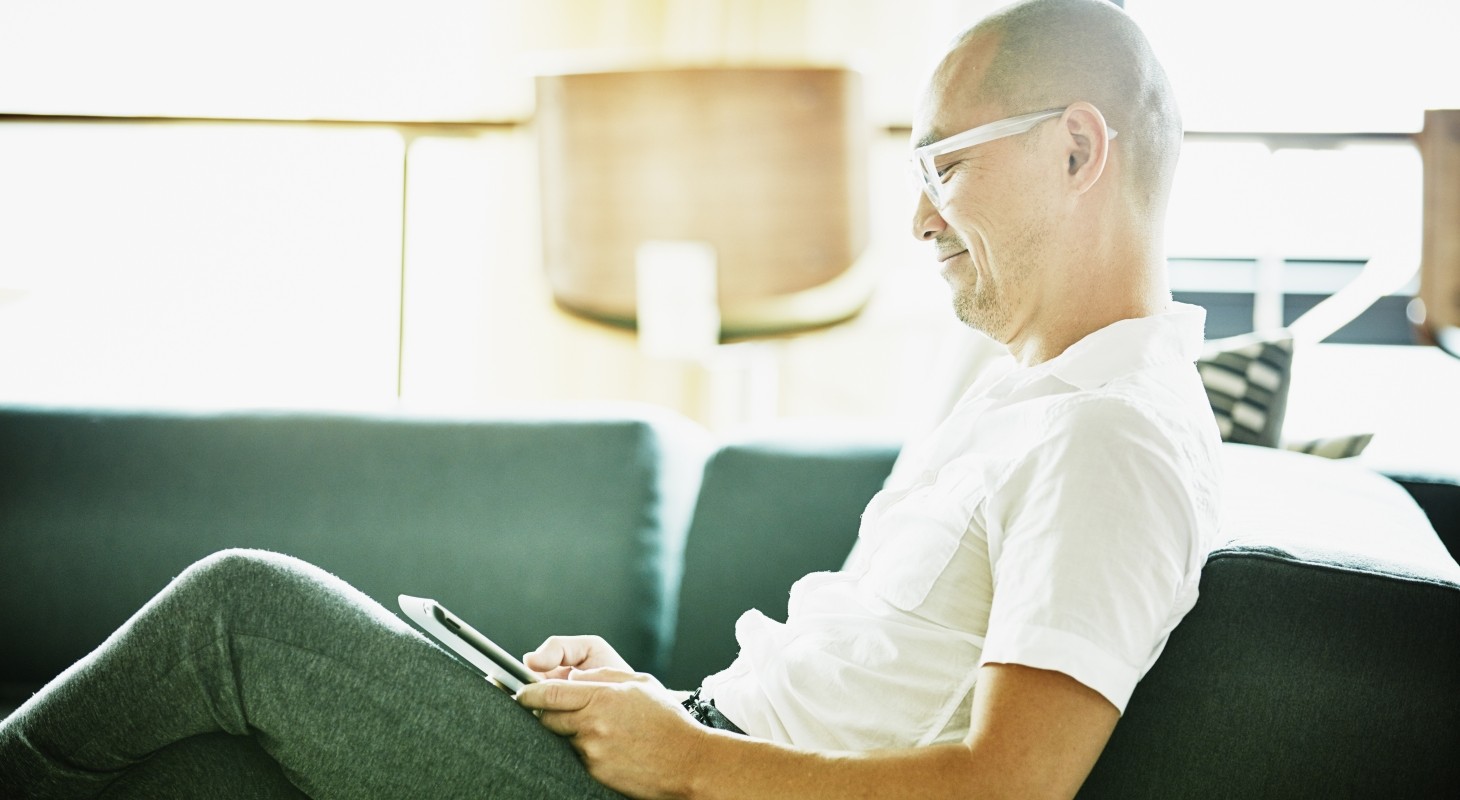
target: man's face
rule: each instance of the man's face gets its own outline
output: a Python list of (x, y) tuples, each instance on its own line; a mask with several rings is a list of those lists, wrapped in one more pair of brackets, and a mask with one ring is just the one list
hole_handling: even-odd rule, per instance
[[(1049, 217), (1038, 173), (1037, 143), (1029, 141), (1055, 122), (1049, 121), (1027, 133), (974, 146), (938, 160), (944, 203), (940, 210), (920, 191), (914, 217), (914, 236), (933, 243), (945, 279), (952, 289), (954, 310), (961, 321), (1005, 343), (1026, 324), (1040, 297), (1038, 281)], [(940, 66), (921, 101), (914, 121), (913, 140), (919, 144), (935, 141), (1008, 116), (1038, 109), (1002, 109), (976, 105), (970, 101), (994, 48), (975, 39), (949, 55)]]

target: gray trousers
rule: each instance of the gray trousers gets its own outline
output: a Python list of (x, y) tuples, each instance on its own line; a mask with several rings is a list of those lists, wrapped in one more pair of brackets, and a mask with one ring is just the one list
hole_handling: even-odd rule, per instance
[(0, 724), (0, 797), (215, 798), (622, 798), (590, 777), (567, 742), (543, 728), (532, 715), (372, 600), (329, 573), (289, 557), (254, 551), (225, 551), (188, 568), (99, 647), (58, 677)]

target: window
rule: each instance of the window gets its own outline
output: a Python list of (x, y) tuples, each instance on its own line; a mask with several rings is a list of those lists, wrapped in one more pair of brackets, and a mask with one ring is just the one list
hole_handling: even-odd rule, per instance
[(1368, 132), (1412, 132), (1420, 129), (1424, 108), (1455, 108), (1460, 101), (1460, 86), (1454, 81), (1453, 32), (1460, 28), (1460, 5), (1446, 0), (1387, 0), (1381, 3), (1336, 3), (1319, 0), (1224, 0), (1220, 2), (1163, 2), (1159, 0), (1126, 0), (1126, 11), (1142, 26), (1177, 89), (1188, 131)]
[[(1163, 3), (1152, 0), (1128, 0), (1125, 8), (1145, 28), (1177, 91), (1188, 135), (1174, 191), (1168, 234), (1174, 287), (1183, 298), (1209, 306), (1209, 336), (1283, 326), (1352, 280), (1373, 257), (1409, 259), (1417, 269), (1421, 213), (1420, 159), (1410, 136), (1422, 126), (1424, 108), (1452, 106), (1459, 99), (1443, 33), (1460, 25), (1456, 4), (1418, 0), (1401, 0), (1381, 6), (1321, 3), (1310, 0), (1242, 0), (1220, 3)], [(1330, 340), (1408, 344), (1410, 336), (1403, 309), (1417, 286), (1411, 279)]]
[(393, 130), (220, 124), (48, 123), (0, 124), (0, 343), (0, 394), (4, 400), (155, 403), (220, 401), (269, 404), (356, 403), (395, 397), (400, 295), (402, 140)]
[[(1217, 337), (1284, 326), (1356, 278), (1372, 258), (1408, 261), (1411, 273), (1418, 265), (1421, 210), (1421, 166), (1417, 150), (1405, 141), (1338, 140), (1323, 148), (1271, 146), (1260, 142), (1197, 138), (1185, 143), (1169, 212), (1167, 249), (1172, 261), (1173, 288), (1182, 298), (1209, 307), (1208, 336)], [(1404, 307), (1416, 288), (1416, 280), (1400, 275), (1394, 297), (1385, 297), (1331, 340), (1402, 344), (1410, 341)]]

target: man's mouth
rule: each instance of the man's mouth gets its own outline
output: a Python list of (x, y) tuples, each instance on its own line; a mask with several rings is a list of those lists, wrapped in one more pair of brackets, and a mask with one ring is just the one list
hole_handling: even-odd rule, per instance
[(938, 259), (939, 263), (943, 263), (952, 258), (963, 253), (967, 252), (965, 248), (964, 250), (960, 250), (949, 252), (945, 254), (939, 254)]

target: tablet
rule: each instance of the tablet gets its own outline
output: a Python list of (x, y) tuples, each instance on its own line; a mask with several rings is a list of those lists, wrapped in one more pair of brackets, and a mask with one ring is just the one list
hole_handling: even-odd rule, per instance
[(434, 600), (401, 594), (398, 599), (399, 605), (407, 617), (485, 676), (510, 693), (514, 695), (527, 684), (540, 680), (539, 676), (488, 638), (454, 615)]

